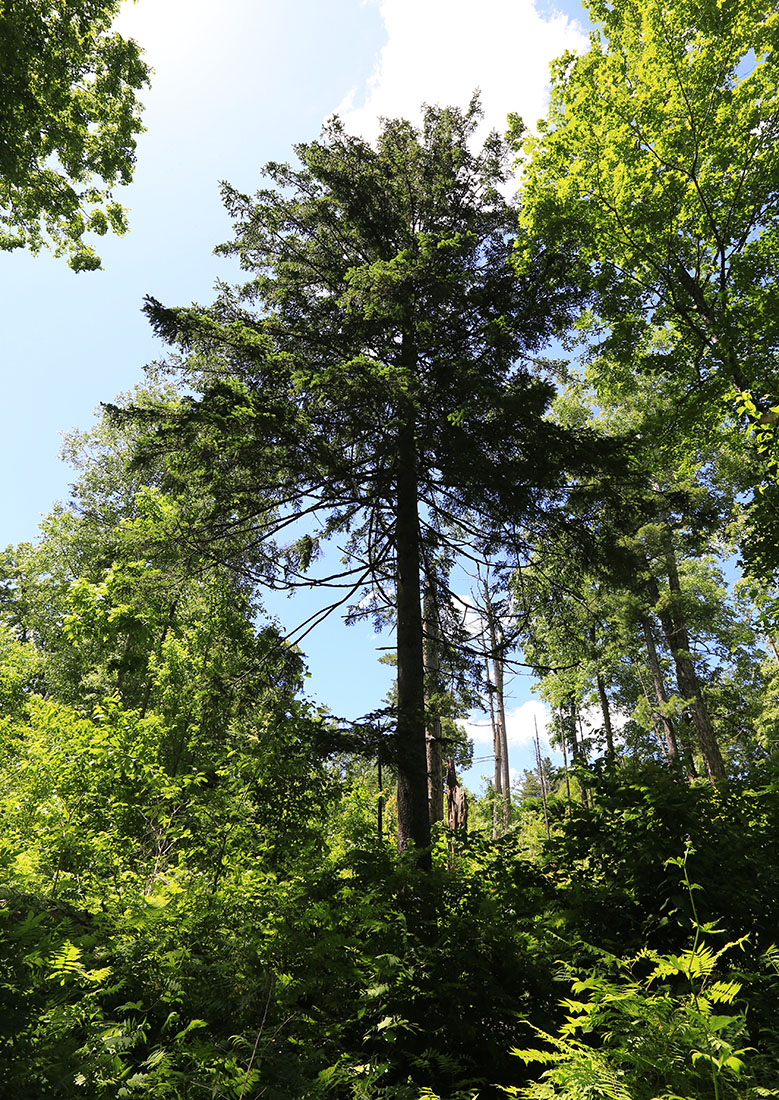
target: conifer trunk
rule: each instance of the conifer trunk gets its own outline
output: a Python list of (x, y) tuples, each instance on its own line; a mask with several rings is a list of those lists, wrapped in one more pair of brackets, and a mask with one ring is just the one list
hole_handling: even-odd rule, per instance
[(511, 814), (511, 801), (510, 774), (505, 711), (504, 678), (503, 645), (503, 635), (500, 626), (491, 617), (491, 637), (493, 648), (493, 665), (496, 694), (497, 739), (500, 749), (500, 762), (502, 798), (501, 816), (503, 833), (509, 825)]
[(580, 747), (577, 732), (577, 709), (575, 700), (573, 696), (569, 696), (567, 702), (568, 706), (568, 710), (566, 718), (566, 726), (569, 731), (573, 762), (576, 763), (576, 759), (580, 753)]
[(504, 677), (504, 638), (500, 624), (497, 620), (490, 596), (488, 576), (482, 580), (486, 623), (489, 639), (490, 655), (485, 655), (491, 722), (493, 734), (494, 764), (494, 787), (493, 836), (504, 835), (510, 821), (511, 807), (510, 773), (505, 712)]
[(420, 593), (420, 550), (418, 510), (417, 458), (413, 415), (408, 414), (399, 431), (396, 476), (397, 634), (397, 719), (396, 742), (398, 777), (397, 800), (398, 821), (397, 844), (401, 853), (412, 844), (427, 851), (417, 859), (420, 866), (430, 868), (430, 823), (428, 807), (427, 768), (425, 728), (423, 632)]
[(501, 833), (500, 824), (501, 810), (503, 802), (503, 775), (502, 744), (499, 737), (495, 700), (495, 688), (489, 656), (485, 649), (484, 660), (490, 723), (493, 741), (493, 827), (492, 834), (494, 839)]
[[(428, 704), (426, 699), (426, 748), (429, 816), (431, 825), (444, 820), (443, 761), (441, 739), (442, 732), (440, 718)], [(425, 663), (425, 677), (428, 695), (440, 689), (439, 678), (439, 658), (438, 645), (439, 639), (437, 606), (429, 583), (425, 587), (424, 607), (425, 629), (424, 659)]]
[(568, 764), (567, 737), (567, 723), (561, 706), (558, 712), (561, 734), (561, 743), (563, 755), (565, 781), (566, 785), (567, 807), (567, 817), (571, 818), (571, 797), (570, 780)]

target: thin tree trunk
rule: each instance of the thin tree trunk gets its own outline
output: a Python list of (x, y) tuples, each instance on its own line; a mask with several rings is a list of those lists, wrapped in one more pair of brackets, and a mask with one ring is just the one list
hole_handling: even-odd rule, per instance
[(494, 702), (490, 691), (490, 709), (493, 732), (494, 758), (494, 789), (495, 801), (493, 813), (493, 832), (495, 836), (504, 834), (510, 821), (511, 807), (510, 776), (505, 711), (503, 646), (503, 635), (492, 604), (489, 588), (489, 579), (485, 576), (483, 582), (484, 608), (489, 638), (492, 672), (489, 677), (490, 661), (487, 657), (488, 680), (494, 687)]
[(398, 777), (397, 799), (398, 817), (397, 844), (401, 853), (413, 844), (422, 851), (418, 858), (419, 866), (430, 868), (430, 824), (427, 790), (427, 765), (425, 731), (423, 633), (420, 599), (420, 549), (418, 515), (417, 459), (413, 417), (409, 414), (399, 433), (397, 458), (396, 543), (397, 567), (397, 723), (396, 738)]
[[(491, 719), (493, 738), (493, 758), (494, 762), (493, 781), (493, 805), (492, 809), (493, 823), (493, 839), (502, 835), (503, 801), (504, 796), (503, 783), (502, 743), (499, 733), (499, 724), (494, 699), (491, 695), (490, 703)], [(494, 685), (490, 679), (490, 688), (494, 691)]]
[[(501, 835), (501, 816), (503, 796), (502, 742), (500, 738), (496, 708), (494, 673), (491, 667), (489, 650), (485, 636), (482, 631), (487, 696), (493, 744), (493, 800), (492, 811), (493, 823), (492, 834), (494, 839)], [(480, 593), (484, 597), (485, 614), (488, 635), (490, 632), (491, 609), (489, 597), (488, 578), (482, 579), (480, 569), (477, 565), (477, 576), (481, 586)]]
[(383, 771), (381, 758), (379, 758), (377, 764), (378, 799), (377, 808), (377, 835), (380, 842), (383, 837), (383, 813), (384, 805), (383, 782)]
[[(614, 757), (613, 729), (611, 719), (609, 703), (604, 681), (600, 671), (596, 671), (596, 678), (597, 686), (604, 727), (607, 750), (607, 760), (613, 763)], [(593, 659), (597, 661), (597, 641), (596, 630), (593, 625), (590, 629), (590, 637), (593, 653)]]
[(493, 829), (493, 837), (501, 836), (504, 831), (504, 800), (505, 794), (503, 786), (503, 743), (500, 734), (500, 722), (497, 711), (497, 706), (493, 705), (493, 739), (494, 773)]
[[(584, 726), (580, 709), (573, 701), (573, 696), (571, 696), (571, 727), (575, 736), (575, 731), (579, 724), (579, 741), (574, 741), (575, 749), (580, 757), (586, 762), (586, 755), (584, 747)], [(590, 797), (590, 792), (584, 786), (580, 779), (579, 784), (579, 788), (582, 798), (582, 805), (588, 807), (588, 810), (592, 810), (592, 800)]]
[[(440, 718), (430, 706), (428, 697), (426, 701), (426, 756), (429, 816), (431, 825), (444, 820), (444, 788), (443, 763), (441, 739), (442, 734)], [(425, 674), (428, 695), (440, 691), (439, 674), (439, 647), (438, 610), (429, 584), (426, 584), (424, 602), (425, 630), (425, 644), (424, 648)]]
[(458, 782), (453, 757), (448, 757), (446, 764), (447, 807), (447, 825), (449, 832), (448, 840), (449, 852), (449, 870), (454, 868), (457, 843), (457, 834), (459, 830), (466, 831), (468, 820), (468, 804), (466, 792)]
[(604, 731), (606, 739), (607, 753), (607, 758), (610, 763), (613, 763), (615, 756), (613, 737), (613, 731), (610, 713), (609, 703), (604, 681), (599, 671), (596, 676), (598, 692), (604, 724)]
[(570, 744), (574, 763), (579, 751), (579, 746), (577, 734), (576, 715), (577, 717), (576, 705), (572, 696), (568, 697), (568, 705), (567, 726), (570, 733)]
[(680, 748), (680, 754), (684, 761), (685, 767), (688, 777), (691, 781), (698, 778), (698, 773), (695, 763), (692, 743), (686, 731), (689, 729), (689, 724), (683, 715), (678, 728), (678, 740)]
[(651, 622), (646, 614), (642, 614), (639, 620), (641, 624), (648, 656), (648, 661), (653, 681), (658, 704), (657, 711), (662, 724), (665, 740), (666, 754), (669, 760), (673, 761), (678, 759), (678, 747), (673, 723), (667, 712), (668, 698), (663, 681), (662, 670), (657, 653)]
[(542, 760), (540, 752), (540, 745), (536, 719), (534, 714), (534, 723), (535, 735), (534, 739), (537, 767), (542, 797), (544, 816), (547, 838), (550, 839), (551, 835), (548, 815), (546, 783), (543, 768)]
[(458, 782), (454, 761), (452, 757), (448, 757), (446, 764), (447, 801), (447, 825), (450, 830), (467, 829), (468, 817), (468, 802), (465, 790)]
[(503, 781), (503, 772), (501, 756), (501, 742), (499, 736), (494, 694), (495, 690), (489, 658), (485, 653), (485, 670), (490, 723), (493, 742), (493, 805), (492, 809), (493, 823), (493, 839), (500, 835), (500, 809), (502, 805), (503, 793), (502, 785)]
[(489, 624), (492, 653), (493, 682), (495, 690), (494, 713), (495, 790), (497, 813), (498, 832), (501, 836), (506, 830), (510, 820), (511, 804), (510, 781), (504, 695), (504, 670), (501, 650), (502, 640), (500, 629), (490, 616)]
[(567, 739), (566, 733), (567, 725), (566, 721), (563, 717), (562, 708), (560, 711), (561, 731), (562, 748), (564, 761), (564, 770), (566, 786), (567, 800), (567, 816), (571, 818), (571, 797), (570, 782), (568, 764)]
[(496, 691), (496, 708), (498, 724), (498, 735), (501, 749), (500, 756), (501, 762), (503, 806), (502, 812), (503, 824), (503, 831), (507, 830), (511, 817), (511, 791), (509, 759), (505, 710), (504, 677), (504, 663), (503, 659), (504, 645), (503, 633), (500, 625), (493, 622), (493, 636), (495, 645), (493, 663)]

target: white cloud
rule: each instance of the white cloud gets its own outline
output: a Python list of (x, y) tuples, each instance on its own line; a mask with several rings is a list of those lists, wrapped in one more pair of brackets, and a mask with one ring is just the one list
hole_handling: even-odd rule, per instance
[[(532, 746), (537, 725), (542, 755), (549, 755), (550, 749), (547, 727), (551, 720), (551, 712), (541, 701), (531, 699), (512, 709), (506, 711), (507, 738), (510, 748), (524, 748)], [(486, 744), (492, 745), (492, 736), (489, 719), (472, 719), (465, 723), (466, 731), (476, 744), (478, 757), (480, 747)]]
[[(525, 769), (534, 771), (536, 767), (535, 749), (533, 743), (536, 722), (538, 728), (541, 756), (550, 758), (555, 764), (562, 764), (562, 757), (559, 750), (550, 748), (546, 726), (551, 721), (551, 712), (543, 703), (532, 698), (506, 712), (511, 785), (523, 779)], [(474, 742), (474, 764), (466, 774), (463, 781), (473, 789), (477, 789), (481, 781), (486, 781), (493, 771), (493, 751), (492, 736), (489, 719), (472, 715), (470, 720), (464, 724), (467, 732)]]
[(551, 721), (551, 711), (541, 702), (534, 699), (525, 702), (513, 709), (506, 712), (507, 739), (509, 746), (527, 746), (533, 743), (535, 732), (537, 727), (542, 753), (548, 753), (550, 747), (547, 728)]
[(470, 0), (378, 0), (388, 38), (362, 96), (355, 88), (337, 110), (349, 130), (372, 140), (377, 134), (379, 116), (418, 119), (421, 103), (466, 106), (475, 88), (481, 88), (486, 128), (505, 131), (507, 113), (518, 112), (530, 128), (546, 113), (550, 61), (568, 49), (586, 50), (587, 40), (582, 27), (563, 14), (541, 15), (530, 0), (483, 0), (475, 7)]

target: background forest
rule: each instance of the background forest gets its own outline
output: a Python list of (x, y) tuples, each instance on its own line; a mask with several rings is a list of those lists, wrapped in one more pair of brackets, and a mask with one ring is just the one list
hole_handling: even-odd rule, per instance
[[(385, 118), (374, 142), (354, 135), (337, 117), (265, 172), (256, 194), (222, 185), (233, 236), (218, 248), (240, 275), (218, 283), (212, 304), (178, 307), (147, 296), (145, 313), (164, 350), (141, 386), (104, 405), (96, 426), (66, 436), (63, 455), (75, 472), (69, 500), (48, 514), (37, 541), (7, 547), (0, 559), (0, 1095), (12, 1098), (386, 1098), (390, 1100), (751, 1100), (779, 1095), (779, 780), (777, 262), (779, 12), (765, 0), (590, 0), (590, 48), (554, 62), (549, 115), (532, 130), (512, 114), (506, 136), (483, 133), (479, 94), (466, 106), (425, 106), (419, 123)], [(0, 160), (1, 248), (55, 251), (84, 273), (100, 267), (92, 238), (127, 228), (110, 188), (131, 177), (147, 69), (135, 44), (110, 31), (117, 3), (24, 3), (0, 8), (4, 60)], [(338, 717), (306, 694), (306, 638), (330, 615), (370, 624), (389, 638), (395, 686), (358, 720)], [(516, 667), (532, 668), (564, 764), (552, 764), (536, 738), (537, 768), (510, 782), (505, 686)], [(471, 753), (462, 723), (476, 706), (490, 716), (495, 778), (478, 796), (460, 784)], [(313, 590), (319, 609), (291, 630), (266, 610), (273, 593)]]

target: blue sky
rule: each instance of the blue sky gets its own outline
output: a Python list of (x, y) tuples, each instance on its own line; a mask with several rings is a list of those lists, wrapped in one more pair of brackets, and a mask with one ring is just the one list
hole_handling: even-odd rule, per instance
[[(52, 256), (0, 252), (2, 322), (0, 436), (0, 545), (34, 539), (40, 519), (57, 499), (66, 500), (70, 471), (58, 459), (61, 431), (90, 426), (96, 406), (143, 380), (142, 365), (164, 355), (140, 311), (145, 293), (171, 305), (210, 301), (216, 278), (231, 280), (236, 270), (213, 255), (214, 246), (230, 237), (230, 225), (219, 199), (218, 182), (224, 179), (249, 192), (260, 186), (260, 168), (268, 159), (290, 160), (292, 143), (316, 137), (324, 119), (338, 110), (350, 129), (372, 138), (379, 115), (414, 117), (422, 102), (466, 104), (475, 87), (481, 87), (487, 128), (504, 129), (507, 112), (518, 111), (531, 126), (545, 111), (548, 62), (566, 48), (586, 48), (586, 15), (574, 0), (557, 3), (523, 0), (361, 0), (223, 0), (220, 5), (193, 0), (140, 0), (123, 8), (117, 27), (140, 42), (154, 71), (152, 86), (144, 95), (146, 131), (139, 140), (134, 183), (117, 196), (130, 212), (130, 233), (124, 239), (104, 238), (97, 243), (105, 270), (76, 275)], [(378, 705), (389, 683), (389, 671), (376, 663), (376, 645), (387, 644), (366, 625), (321, 628), (304, 641), (311, 671), (310, 694), (338, 713), (352, 718)], [(540, 705), (528, 701), (530, 678), (520, 676), (510, 687), (511, 726), (517, 767), (531, 766), (527, 742), (534, 712), (543, 720)], [(292, 626), (300, 615), (292, 601), (274, 601), (273, 610)], [(475, 752), (479, 759), (488, 751), (482, 743)]]

